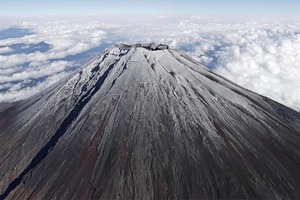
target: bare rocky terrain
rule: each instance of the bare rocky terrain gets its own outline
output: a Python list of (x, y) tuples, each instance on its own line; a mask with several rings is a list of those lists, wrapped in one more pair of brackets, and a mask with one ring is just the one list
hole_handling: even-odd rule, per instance
[(300, 114), (272, 100), (242, 88), (211, 72), (196, 61), (179, 51), (164, 45), (149, 44), (126, 45), (120, 44), (109, 49), (72, 75), (27, 100), (9, 104), (0, 104), (0, 199), (246, 199), (300, 199)]

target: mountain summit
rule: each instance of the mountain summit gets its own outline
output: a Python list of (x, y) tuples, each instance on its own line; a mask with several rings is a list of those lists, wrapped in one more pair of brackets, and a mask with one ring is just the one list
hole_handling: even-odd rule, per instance
[(213, 73), (185, 54), (166, 45), (151, 44), (147, 45), (140, 44), (132, 45), (119, 44), (101, 54), (72, 75), (27, 100), (0, 106), (0, 199), (168, 199), (291, 199), (300, 199), (300, 114), (274, 101), (244, 89)]

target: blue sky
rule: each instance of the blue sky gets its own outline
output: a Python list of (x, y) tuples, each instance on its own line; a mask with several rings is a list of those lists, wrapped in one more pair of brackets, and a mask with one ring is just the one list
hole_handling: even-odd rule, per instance
[(109, 1), (91, 0), (42, 0), (12, 0), (8, 1), (0, 1), (0, 16), (26, 16), (69, 15), (83, 15), (132, 14), (188, 14), (207, 15), (250, 16), (299, 16), (300, 4), (300, 0), (216, 0), (154, 0), (150, 1), (142, 0), (128, 0), (124, 1), (118, 0)]

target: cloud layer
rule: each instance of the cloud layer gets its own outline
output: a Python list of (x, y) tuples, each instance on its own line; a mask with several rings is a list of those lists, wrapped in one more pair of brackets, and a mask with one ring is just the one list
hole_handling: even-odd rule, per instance
[[(102, 45), (120, 42), (130, 43), (147, 42), (165, 43), (183, 50), (217, 73), (244, 87), (269, 97), (299, 111), (300, 105), (300, 20), (248, 20), (239, 20), (196, 17), (177, 17), (159, 16), (145, 19), (138, 18), (127, 20), (113, 19), (109, 18), (103, 19), (88, 19), (59, 21), (55, 20), (35, 22), (37, 21), (21, 22), (14, 26), (31, 30), (31, 34), (16, 38), (8, 38), (0, 40), (0, 101), (13, 101), (26, 98), (48, 86), (74, 70), (79, 64), (75, 56), (98, 48)], [(11, 54), (13, 45), (20, 44), (34, 47), (44, 42), (50, 47), (46, 52), (42, 52), (38, 49), (29, 53), (15, 53)], [(75, 55), (73, 60), (68, 59), (71, 55)], [(2, 29), (8, 28), (3, 25)]]
[[(58, 21), (52, 20), (48, 22), (43, 21), (38, 23), (34, 21), (24, 22), (14, 25), (21, 28), (13, 28), (1, 27), (5, 30), (16, 31), (20, 31), (20, 33), (13, 32), (11, 36), (19, 36), (11, 38), (6, 37), (0, 41), (0, 101), (14, 101), (26, 98), (36, 93), (49, 86), (75, 69), (79, 66), (77, 62), (66, 59), (67, 56), (75, 55), (89, 50), (101, 44), (105, 38), (105, 32), (101, 30), (100, 24), (94, 23), (73, 23), (69, 21)], [(19, 46), (18, 53), (14, 53), (13, 47)], [(31, 33), (21, 35), (25, 30), (31, 30)]]

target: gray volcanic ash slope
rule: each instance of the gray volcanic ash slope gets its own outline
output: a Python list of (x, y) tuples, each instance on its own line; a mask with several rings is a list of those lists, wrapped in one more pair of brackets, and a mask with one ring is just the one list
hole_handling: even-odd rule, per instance
[(165, 45), (118, 45), (105, 52), (75, 74), (27, 100), (7, 105), (2, 105), (0, 111), (0, 199), (119, 199), (180, 199), (260, 198), (269, 199), (284, 198), (300, 199), (300, 114), (276, 102), (246, 90), (212, 73), (195, 61), (182, 53), (166, 46)]

